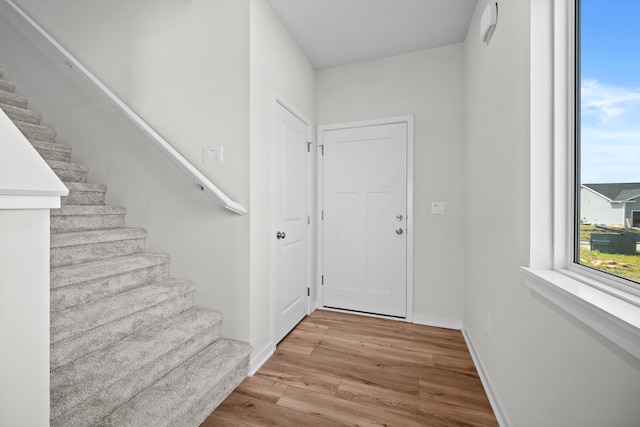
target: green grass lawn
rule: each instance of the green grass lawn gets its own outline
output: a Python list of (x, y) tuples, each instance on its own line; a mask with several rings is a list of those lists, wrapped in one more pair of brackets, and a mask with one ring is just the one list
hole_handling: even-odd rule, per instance
[[(633, 255), (616, 254), (602, 253), (598, 251), (592, 251), (586, 247), (580, 247), (581, 264), (636, 281), (640, 281), (640, 252)], [(595, 229), (593, 225), (580, 225), (580, 240), (588, 242), (590, 239), (590, 235), (592, 231), (602, 232)]]
[(598, 251), (590, 251), (588, 248), (580, 247), (581, 264), (636, 281), (640, 281), (640, 256), (637, 252), (636, 255), (629, 255), (602, 253)]

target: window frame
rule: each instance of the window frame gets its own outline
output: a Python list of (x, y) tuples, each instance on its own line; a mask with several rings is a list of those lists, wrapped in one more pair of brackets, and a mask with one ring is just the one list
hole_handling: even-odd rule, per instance
[(523, 268), (526, 286), (593, 329), (640, 360), (640, 290), (626, 284), (617, 278), (575, 263), (577, 213), (576, 156), (575, 136), (579, 125), (579, 116), (576, 112), (576, 69), (578, 57), (575, 26), (576, 0), (540, 0), (531, 3), (531, 141), (530, 263)]
[(605, 283), (607, 287), (615, 287), (640, 297), (640, 283), (615, 275), (586, 266), (576, 261), (580, 256), (579, 226), (580, 222), (580, 205), (581, 201), (580, 190), (581, 184), (578, 179), (580, 171), (580, 149), (578, 137), (581, 131), (581, 116), (580, 112), (581, 104), (579, 93), (581, 82), (580, 56), (581, 52), (580, 37), (580, 0), (569, 0), (567, 6), (567, 12), (569, 23), (567, 30), (568, 36), (570, 66), (567, 71), (570, 80), (568, 84), (571, 88), (570, 99), (574, 102), (569, 104), (569, 114), (568, 118), (573, 125), (572, 130), (568, 136), (568, 140), (573, 142), (570, 152), (570, 159), (572, 166), (572, 178), (569, 182), (573, 196), (573, 203), (571, 213), (569, 217), (571, 234), (570, 238), (573, 244), (570, 248), (567, 265), (569, 270), (597, 281)]

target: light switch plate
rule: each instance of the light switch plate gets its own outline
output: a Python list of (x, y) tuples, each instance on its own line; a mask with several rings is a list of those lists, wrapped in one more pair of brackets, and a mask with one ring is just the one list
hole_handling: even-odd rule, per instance
[(431, 205), (431, 213), (437, 215), (441, 215), (445, 214), (445, 202), (432, 202)]
[(210, 162), (223, 162), (223, 146), (207, 146), (209, 147), (204, 147), (203, 152), (203, 159), (205, 163)]

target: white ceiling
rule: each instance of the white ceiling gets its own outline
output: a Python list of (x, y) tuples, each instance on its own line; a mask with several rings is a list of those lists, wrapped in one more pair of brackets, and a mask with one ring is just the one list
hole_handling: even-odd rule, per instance
[(268, 0), (271, 6), (312, 64), (317, 70), (456, 43), (464, 41), (476, 4), (476, 0)]

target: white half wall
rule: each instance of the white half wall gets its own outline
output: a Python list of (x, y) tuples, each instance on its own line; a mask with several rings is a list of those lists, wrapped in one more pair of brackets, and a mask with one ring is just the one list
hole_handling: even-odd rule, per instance
[[(464, 134), (464, 101), (463, 44), (449, 46), (318, 71), (316, 77), (317, 124), (321, 125), (414, 114), (414, 274), (413, 317), (421, 323), (436, 318), (439, 325), (461, 325), (466, 237), (463, 228), (467, 206), (465, 201)], [(445, 202), (446, 215), (431, 215), (431, 202)]]
[(529, 263), (530, 185), (530, 145), (542, 142), (530, 140), (530, 66), (539, 66), (530, 62), (530, 7), (538, 1), (500, 1), (497, 27), (489, 45), (482, 44), (479, 39), (479, 21), (487, 1), (480, 0), (464, 46), (465, 54), (467, 137), (465, 167), (468, 206), (474, 207), (466, 219), (466, 277), (463, 327), (472, 344), (507, 423), (513, 427), (618, 426), (638, 426), (640, 418), (640, 362), (568, 315), (530, 292), (526, 287), (520, 267)]
[(30, 210), (0, 210), (0, 397), (0, 426), (49, 426), (49, 237), (49, 209), (44, 209)]

